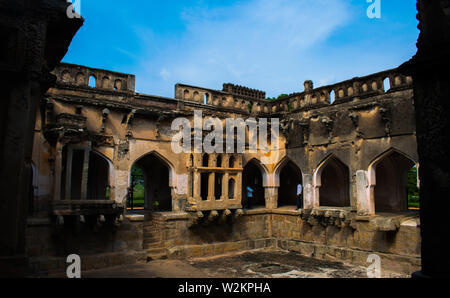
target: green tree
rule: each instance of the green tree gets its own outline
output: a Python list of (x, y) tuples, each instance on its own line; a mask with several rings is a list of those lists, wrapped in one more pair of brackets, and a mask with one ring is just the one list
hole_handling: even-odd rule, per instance
[(411, 208), (418, 208), (420, 207), (419, 196), (419, 190), (417, 186), (417, 175), (418, 175), (416, 165), (409, 170), (408, 175), (408, 207)]
[(266, 100), (273, 101), (280, 100), (289, 96), (288, 94), (282, 94), (277, 97), (266, 98), (268, 99)]

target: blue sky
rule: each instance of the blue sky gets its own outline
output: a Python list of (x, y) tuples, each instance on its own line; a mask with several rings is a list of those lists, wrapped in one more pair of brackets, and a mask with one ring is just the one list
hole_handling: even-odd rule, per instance
[(233, 83), (266, 91), (268, 96), (303, 91), (303, 82), (310, 78), (317, 87), (399, 66), (415, 54), (418, 34), (415, 4), (417, 0), (381, 0), (382, 19), (369, 19), (366, 13), (369, 3), (364, 0), (171, 0), (164, 1), (147, 0), (122, 1), (118, 0), (81, 0), (81, 13), (86, 21), (75, 37), (63, 62), (136, 74), (136, 92), (170, 97), (174, 97), (174, 86), (177, 82), (221, 90), (223, 83)]

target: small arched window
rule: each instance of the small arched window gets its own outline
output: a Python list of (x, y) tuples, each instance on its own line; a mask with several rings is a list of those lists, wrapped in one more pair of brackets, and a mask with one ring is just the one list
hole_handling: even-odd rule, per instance
[(235, 166), (235, 160), (234, 156), (231, 156), (229, 160), (229, 168), (234, 168)]
[(204, 167), (208, 167), (209, 165), (209, 158), (208, 154), (204, 154), (203, 156), (202, 165)]
[(96, 80), (95, 76), (91, 75), (89, 79), (89, 87), (95, 88), (96, 86)]
[(216, 163), (216, 167), (220, 168), (221, 166), (222, 168), (222, 158), (220, 154), (217, 158)]
[(230, 199), (234, 199), (235, 195), (235, 181), (233, 178), (229, 180), (228, 187), (228, 198)]

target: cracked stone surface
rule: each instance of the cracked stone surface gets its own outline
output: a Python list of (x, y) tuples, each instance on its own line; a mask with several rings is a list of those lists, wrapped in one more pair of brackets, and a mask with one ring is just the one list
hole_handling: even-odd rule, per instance
[[(364, 267), (338, 262), (323, 260), (318, 260), (313, 258), (305, 257), (297, 253), (277, 250), (264, 250), (234, 254), (212, 258), (206, 258), (186, 260), (158, 260), (136, 265), (116, 267), (82, 273), (82, 277), (89, 278), (153, 278), (157, 277), (168, 278), (367, 278), (367, 271)], [(408, 276), (390, 272), (382, 272), (382, 277), (407, 278)]]

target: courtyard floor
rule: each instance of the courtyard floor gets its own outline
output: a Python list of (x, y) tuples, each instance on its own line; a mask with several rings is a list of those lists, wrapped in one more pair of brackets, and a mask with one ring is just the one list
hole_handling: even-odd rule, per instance
[[(319, 260), (302, 256), (296, 253), (277, 250), (261, 250), (227, 255), (211, 258), (203, 258), (188, 260), (156, 260), (143, 264), (115, 267), (99, 270), (90, 271), (82, 273), (82, 278), (367, 278), (367, 272), (366, 268), (338, 262)], [(408, 276), (390, 272), (383, 272), (383, 277), (390, 277), (407, 278)]]

